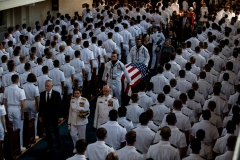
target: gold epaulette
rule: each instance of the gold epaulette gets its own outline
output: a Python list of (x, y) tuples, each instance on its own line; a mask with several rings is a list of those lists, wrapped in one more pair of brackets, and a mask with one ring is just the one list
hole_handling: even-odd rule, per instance
[(73, 96), (71, 99), (75, 99)]
[(114, 97), (112, 98), (117, 100), (117, 97)]
[(86, 98), (82, 97), (81, 99), (85, 101), (88, 100)]

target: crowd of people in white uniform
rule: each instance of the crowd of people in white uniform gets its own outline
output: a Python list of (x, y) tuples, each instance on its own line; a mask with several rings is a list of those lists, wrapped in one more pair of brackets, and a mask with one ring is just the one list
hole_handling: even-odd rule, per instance
[[(47, 90), (48, 85), (52, 85), (52, 90), (57, 91), (63, 97), (64, 93), (71, 96), (68, 123), (74, 146), (75, 155), (68, 160), (106, 160), (152, 160), (176, 160), (180, 159), (189, 160), (213, 159), (220, 160), (232, 159), (234, 149), (239, 131), (240, 79), (240, 43), (240, 20), (239, 11), (233, 8), (233, 3), (228, 2), (213, 11), (207, 10), (208, 4), (202, 3), (203, 7), (199, 17), (194, 18), (195, 30), (191, 31), (189, 39), (185, 40), (181, 37), (185, 26), (191, 21), (187, 15), (189, 7), (196, 8), (196, 3), (186, 5), (186, 1), (183, 1), (183, 13), (177, 1), (165, 3), (160, 0), (154, 10), (150, 3), (135, 2), (131, 3), (107, 2), (94, 3), (91, 8), (88, 4), (81, 14), (77, 12), (67, 14), (57, 13), (55, 18), (49, 11), (43, 24), (36, 20), (36, 27), (32, 28), (26, 24), (18, 25), (14, 28), (8, 28), (0, 45), (1, 104), (0, 109), (0, 140), (4, 140), (4, 136), (7, 132), (6, 119), (14, 122), (14, 129), (20, 129), (20, 139), (21, 151), (26, 150), (23, 146), (23, 128), (24, 112), (30, 112), (30, 118), (35, 118), (35, 138), (38, 139), (37, 128), (40, 93)], [(130, 85), (131, 79), (125, 65), (132, 62), (141, 63), (157, 74), (152, 76), (149, 82), (142, 81), (138, 85), (139, 93), (132, 93), (129, 105), (125, 106), (121, 99), (122, 87), (121, 77), (123, 73)], [(88, 144), (85, 139), (88, 135), (86, 127), (90, 113), (90, 106), (87, 98), (81, 97), (84, 81), (92, 81), (92, 74), (99, 75), (99, 80), (94, 84), (101, 87), (103, 95), (98, 97), (94, 117), (94, 125), (97, 139), (96, 143)], [(46, 101), (50, 100), (47, 93)]]

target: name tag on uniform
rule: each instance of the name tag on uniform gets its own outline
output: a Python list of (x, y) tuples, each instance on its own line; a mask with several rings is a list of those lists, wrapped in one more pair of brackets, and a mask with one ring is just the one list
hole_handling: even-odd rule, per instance
[(84, 107), (84, 102), (80, 102), (79, 105), (80, 107)]
[(113, 102), (114, 101), (110, 100), (108, 102), (108, 107), (113, 107)]

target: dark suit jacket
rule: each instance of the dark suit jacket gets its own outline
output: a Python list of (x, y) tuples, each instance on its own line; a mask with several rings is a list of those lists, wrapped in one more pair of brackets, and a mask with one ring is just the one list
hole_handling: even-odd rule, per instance
[[(179, 24), (179, 28), (182, 29), (183, 18), (185, 17), (180, 17)], [(190, 25), (192, 25), (192, 22), (191, 18), (187, 17), (188, 21), (189, 19)]]
[(39, 117), (43, 117), (44, 119), (51, 120), (56, 120), (56, 118), (60, 118), (61, 117), (62, 109), (61, 97), (59, 92), (52, 90), (52, 91), (49, 102), (46, 102), (46, 91), (42, 91), (44, 92), (40, 93), (40, 97), (39, 112)]

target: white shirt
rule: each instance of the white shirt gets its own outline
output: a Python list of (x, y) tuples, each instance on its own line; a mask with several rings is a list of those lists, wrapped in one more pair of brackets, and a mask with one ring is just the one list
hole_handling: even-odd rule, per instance
[[(212, 150), (211, 146), (206, 145), (202, 140), (201, 142), (201, 148), (200, 153), (199, 153), (201, 157), (203, 157), (207, 159), (212, 159)], [(192, 149), (190, 148), (190, 144), (188, 147), (187, 154), (188, 154), (192, 153)]]
[(44, 74), (38, 77), (37, 78), (37, 85), (39, 89), (39, 93), (40, 93), (44, 91), (45, 91), (45, 83), (47, 80), (51, 80), (50, 76), (49, 78), (48, 75)]
[(3, 97), (4, 98), (8, 101), (5, 102), (7, 102), (7, 106), (10, 107), (10, 106), (19, 107), (20, 103), (20, 101), (26, 99), (25, 93), (23, 89), (19, 88), (16, 84), (13, 84), (5, 88), (4, 92)]
[(195, 37), (191, 37), (191, 38), (185, 41), (185, 42), (190, 41), (191, 43), (191, 49), (194, 50), (195, 50), (195, 47), (198, 46), (199, 46), (199, 42), (201, 42)]
[(166, 77), (168, 80), (169, 82), (171, 79), (175, 79), (175, 75), (169, 70), (165, 70), (163, 73), (164, 77)]
[(219, 136), (218, 130), (217, 130), (216, 126), (212, 125), (208, 120), (201, 120), (203, 121), (194, 124), (191, 131), (191, 135), (195, 137), (196, 137), (196, 133), (199, 129), (203, 129), (205, 132), (205, 139), (203, 140), (207, 145), (211, 145), (212, 141), (218, 138)]
[(127, 132), (131, 130), (132, 128), (133, 130), (133, 125), (132, 121), (128, 119), (125, 117), (119, 117), (117, 120), (117, 122), (123, 126), (124, 126), (125, 129), (126, 127)]
[(105, 160), (106, 156), (111, 152), (114, 152), (114, 149), (108, 145), (103, 141), (95, 141), (97, 142), (88, 145), (86, 153), (86, 157), (92, 160)]
[(231, 136), (235, 134), (233, 134), (227, 133), (225, 136), (218, 138), (214, 146), (213, 151), (218, 154), (225, 154), (223, 153), (227, 152), (228, 148), (226, 144), (227, 144), (227, 139)]
[(232, 159), (233, 155), (233, 151), (227, 151), (225, 154), (217, 156), (215, 159), (216, 160), (228, 160)]
[(211, 94), (213, 90), (212, 87), (212, 85), (204, 79), (199, 79), (197, 82), (199, 86), (198, 91), (202, 93), (205, 99), (207, 99), (207, 96)]
[(178, 78), (176, 88), (179, 89), (180, 92), (183, 93), (187, 93), (189, 89), (191, 89), (192, 86), (190, 82), (186, 81), (185, 78)]
[(136, 124), (139, 123), (139, 115), (140, 117), (141, 113), (145, 112), (143, 111), (145, 110), (136, 103), (133, 103), (131, 104), (126, 107), (127, 109), (127, 111), (126, 118), (130, 119), (133, 123), (134, 126), (138, 125)]
[(203, 110), (207, 110), (208, 109), (208, 105), (209, 101), (214, 101), (216, 103), (216, 107), (214, 111), (217, 115), (221, 116), (225, 113), (228, 112), (228, 106), (226, 101), (224, 100), (219, 96), (214, 95), (214, 96), (206, 101), (205, 102), (204, 107), (203, 105)]
[[(171, 136), (169, 140), (169, 142), (178, 148), (183, 148), (187, 146), (186, 142), (186, 138), (184, 132), (178, 129), (176, 126), (168, 125), (168, 126), (171, 130)], [(157, 143), (161, 141), (161, 139), (160, 132), (161, 134), (161, 129), (159, 129), (159, 130), (156, 134), (154, 139), (154, 143)]]
[(119, 160), (142, 160), (144, 159), (142, 154), (133, 146), (128, 146), (129, 145), (125, 146), (125, 147), (118, 150), (116, 152), (118, 156)]
[(99, 127), (102, 127), (106, 129), (108, 134), (106, 140), (105, 138), (106, 143), (107, 143), (112, 146), (113, 146), (114, 149), (116, 149), (120, 148), (122, 142), (125, 142), (125, 139), (126, 129), (120, 125), (115, 121), (109, 121)]
[(147, 153), (147, 158), (151, 158), (155, 160), (162, 160), (167, 159), (176, 160), (180, 160), (180, 155), (178, 149), (172, 146), (171, 146), (169, 141), (162, 141), (162, 140), (158, 143), (150, 146), (150, 147)]
[(191, 153), (191, 154), (181, 160), (204, 160), (204, 158), (202, 158), (199, 154), (195, 154)]
[(170, 108), (167, 107), (163, 104), (165, 103), (158, 103), (149, 108), (152, 109), (153, 113), (153, 121), (159, 125), (161, 125), (164, 115), (169, 113), (170, 112)]
[(138, 99), (138, 104), (142, 107), (144, 107), (142, 108), (146, 111), (149, 107), (150, 108), (153, 103), (152, 98), (149, 96), (145, 94), (147, 93), (143, 92), (138, 92), (139, 100)]
[(152, 130), (147, 126), (140, 125), (140, 126), (132, 130), (136, 132), (136, 138), (135, 147), (144, 154), (146, 154), (150, 146), (153, 142), (155, 136), (155, 132)]
[(153, 91), (158, 94), (163, 92), (163, 88), (165, 85), (169, 85), (169, 82), (167, 78), (165, 78), (163, 74), (157, 74), (157, 75), (152, 77), (150, 81), (151, 82), (155, 85), (154, 86)]
[(116, 43), (111, 39), (108, 39), (104, 42), (103, 43), (102, 47), (105, 48), (106, 52), (108, 58), (111, 58), (111, 55), (113, 51), (117, 49)]
[[(190, 122), (189, 117), (183, 114), (182, 111), (173, 110), (172, 112), (175, 113), (177, 121), (176, 126), (180, 129), (184, 131), (189, 131), (191, 129), (191, 125)], [(167, 115), (166, 113), (162, 121), (161, 126), (162, 127), (167, 126), (167, 124), (166, 119)]]

